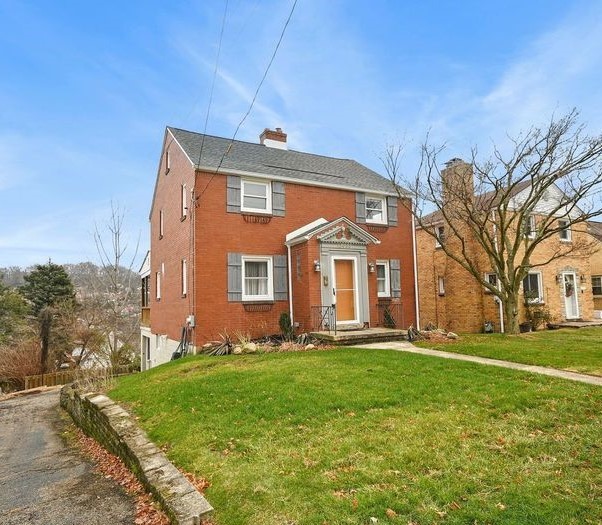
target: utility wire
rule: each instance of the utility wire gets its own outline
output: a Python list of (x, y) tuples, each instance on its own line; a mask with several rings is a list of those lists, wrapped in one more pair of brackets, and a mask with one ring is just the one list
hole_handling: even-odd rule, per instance
[(198, 201), (208, 188), (215, 176), (219, 171), (223, 163), (225, 158), (228, 154), (242, 125), (250, 114), (255, 103), (259, 92), (273, 63), (284, 37), (287, 28), (294, 12), (298, 0), (294, 0), (290, 11), (274, 50), (267, 66), (255, 92), (249, 107), (245, 114), (237, 125), (236, 129), (215, 170), (207, 184), (197, 198)]

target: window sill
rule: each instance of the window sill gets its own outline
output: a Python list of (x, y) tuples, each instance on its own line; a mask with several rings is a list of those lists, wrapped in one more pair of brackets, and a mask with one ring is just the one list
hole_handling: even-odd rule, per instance
[(384, 302), (390, 302), (391, 298), (391, 295), (389, 294), (387, 295), (379, 295), (377, 296), (379, 301)]
[(273, 304), (276, 302), (272, 299), (255, 299), (257, 300), (247, 298), (242, 300), (242, 303), (246, 305), (247, 304)]

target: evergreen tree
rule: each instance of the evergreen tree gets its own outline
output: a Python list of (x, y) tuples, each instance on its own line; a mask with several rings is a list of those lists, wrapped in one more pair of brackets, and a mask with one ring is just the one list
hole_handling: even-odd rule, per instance
[(52, 339), (60, 343), (58, 350), (69, 349), (71, 334), (62, 331), (56, 334), (52, 334), (52, 327), (56, 317), (70, 305), (75, 305), (75, 294), (74, 287), (68, 275), (62, 266), (50, 262), (44, 265), (36, 265), (32, 271), (25, 278), (26, 284), (20, 289), (24, 296), (30, 301), (32, 313), (37, 317), (38, 321), (41, 344), (41, 363), (43, 371), (47, 371), (49, 351)]
[(16, 335), (20, 333), (26, 324), (26, 320), (29, 310), (27, 303), (23, 297), (15, 290), (9, 288), (0, 281), (0, 344), (11, 342)]

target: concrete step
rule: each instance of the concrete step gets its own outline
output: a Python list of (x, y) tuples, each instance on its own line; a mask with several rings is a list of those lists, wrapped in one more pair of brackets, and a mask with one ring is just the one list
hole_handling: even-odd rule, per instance
[(348, 331), (341, 331), (337, 330), (337, 333), (324, 331), (316, 332), (311, 332), (312, 336), (327, 344), (342, 345), (349, 345), (373, 343), (389, 341), (396, 341), (407, 340), (407, 330), (382, 328), (367, 328), (367, 329)]

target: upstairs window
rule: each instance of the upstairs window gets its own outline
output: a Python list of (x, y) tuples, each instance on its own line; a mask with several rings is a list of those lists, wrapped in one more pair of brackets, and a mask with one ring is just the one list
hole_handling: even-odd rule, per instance
[(260, 213), (268, 214), (272, 213), (272, 195), (270, 182), (253, 181), (243, 179), (241, 182), (241, 211), (245, 212)]
[(273, 300), (272, 257), (242, 257), (242, 264), (243, 286), (242, 301), (267, 300)]
[(159, 237), (160, 239), (163, 238), (164, 234), (164, 211), (161, 209), (159, 213)]
[(168, 174), (170, 170), (170, 157), (169, 150), (166, 150), (165, 153), (165, 174)]
[(591, 277), (592, 287), (592, 291), (594, 296), (602, 296), (602, 276), (593, 276)]
[(187, 188), (186, 184), (182, 184), (181, 187), (181, 216), (182, 220), (186, 218), (188, 209), (187, 198)]
[(389, 261), (377, 261), (376, 264), (377, 293), (378, 297), (390, 297), (390, 282)]
[(385, 197), (366, 195), (366, 223), (379, 224), (387, 224), (387, 205)]
[[(486, 273), (484, 277), (486, 282), (496, 288), (499, 288), (499, 282), (497, 274), (495, 273), (489, 272), (491, 273)], [(485, 292), (488, 293), (492, 293), (489, 289), (485, 288)]]
[(441, 247), (443, 244), (445, 240), (445, 227), (443, 226), (437, 226), (435, 229), (435, 247)]
[(537, 272), (530, 272), (523, 280), (523, 293), (525, 300), (529, 303), (543, 303), (543, 290), (541, 278), (541, 273)]
[(572, 239), (572, 234), (569, 221), (565, 219), (560, 219), (558, 222), (559, 232), (559, 236), (561, 241), (570, 242)]
[(525, 218), (524, 227), (524, 233), (525, 237), (532, 239), (536, 236), (536, 221), (534, 215), (530, 215)]

